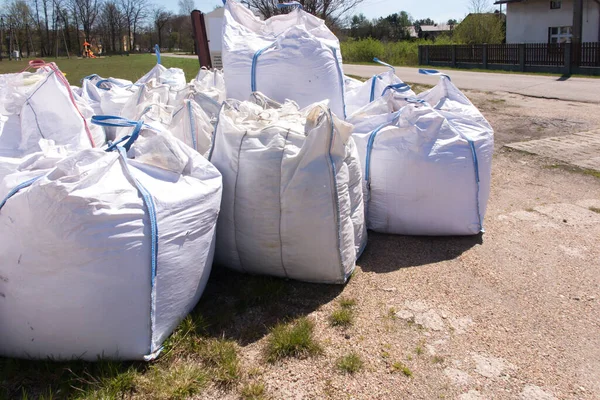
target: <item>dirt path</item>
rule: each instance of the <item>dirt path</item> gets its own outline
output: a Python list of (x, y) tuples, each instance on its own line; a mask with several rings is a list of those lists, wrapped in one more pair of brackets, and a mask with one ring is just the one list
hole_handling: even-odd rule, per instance
[[(600, 215), (589, 207), (600, 207), (600, 178), (546, 167), (553, 161), (502, 149), (502, 145), (511, 141), (571, 133), (600, 126), (598, 106), (527, 98), (517, 95), (470, 92), (469, 96), (482, 109), (496, 129), (497, 150), (493, 171), (492, 193), (485, 222), (487, 232), (481, 237), (451, 238), (421, 238), (371, 234), (367, 250), (359, 261), (359, 271), (345, 288), (286, 283), (287, 293), (267, 307), (251, 307), (248, 313), (235, 317), (235, 330), (223, 331), (239, 343), (244, 369), (254, 371), (253, 378), (265, 383), (266, 393), (274, 399), (437, 399), (599, 399), (600, 395)], [(271, 365), (264, 362), (261, 352), (267, 339), (266, 330), (280, 316), (307, 315), (316, 322), (316, 334), (325, 349), (322, 356), (302, 360), (292, 359)], [(331, 327), (328, 320), (342, 297), (356, 300), (354, 325), (346, 329)], [(364, 362), (363, 370), (348, 376), (335, 368), (335, 360), (351, 351), (357, 353)], [(232, 392), (213, 392), (214, 397), (237, 398)], [(571, 110), (567, 116), (556, 110)]]

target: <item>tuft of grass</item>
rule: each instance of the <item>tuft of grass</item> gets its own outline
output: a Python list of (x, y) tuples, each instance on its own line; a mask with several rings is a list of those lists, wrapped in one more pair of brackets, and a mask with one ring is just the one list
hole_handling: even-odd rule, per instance
[(209, 325), (202, 315), (198, 314), (190, 314), (185, 318), (164, 343), (161, 359), (173, 359), (185, 354), (194, 353), (197, 351), (198, 343), (198, 338), (206, 334)]
[(322, 349), (320, 345), (314, 337), (314, 322), (303, 316), (294, 322), (286, 324), (281, 323), (272, 328), (265, 351), (268, 362), (272, 363), (283, 358), (290, 357), (303, 358), (316, 355), (322, 353)]
[(347, 327), (353, 324), (353, 314), (351, 310), (347, 308), (341, 308), (336, 310), (331, 314), (330, 319), (330, 325), (335, 326)]
[(594, 207), (589, 207), (589, 210), (594, 212), (596, 213), (600, 213), (600, 208)]
[(356, 300), (353, 298), (341, 298), (340, 301), (340, 306), (343, 308), (351, 308), (355, 306), (356, 304)]
[(438, 355), (432, 357), (432, 362), (436, 364), (440, 364), (444, 362), (444, 358)]
[(254, 382), (248, 384), (241, 389), (241, 395), (242, 399), (247, 400), (261, 400), (265, 398), (265, 387), (264, 383), (260, 382)]
[(363, 362), (358, 354), (352, 352), (338, 359), (336, 363), (337, 368), (341, 371), (346, 373), (353, 374), (359, 371), (363, 367)]
[[(150, 398), (159, 400), (186, 399), (199, 393), (208, 384), (209, 380), (208, 372), (200, 365), (195, 363), (177, 363), (166, 367), (156, 366), (151, 367), (148, 373), (139, 377), (136, 387), (137, 394), (142, 398)], [(101, 396), (100, 398), (114, 398)]]
[(387, 318), (394, 320), (398, 319), (397, 318), (396, 314), (397, 310), (393, 307), (390, 307), (388, 310), (387, 314)]
[(413, 374), (409, 367), (400, 362), (393, 362), (392, 367), (394, 372), (400, 372), (404, 374), (404, 375), (408, 377), (412, 377)]
[(240, 376), (240, 364), (234, 342), (223, 339), (212, 339), (204, 341), (199, 353), (200, 357), (206, 366), (210, 368), (212, 380), (219, 384), (226, 385), (230, 385), (236, 382)]
[(422, 355), (424, 351), (421, 345), (417, 345), (417, 347), (415, 349), (415, 353), (418, 355)]

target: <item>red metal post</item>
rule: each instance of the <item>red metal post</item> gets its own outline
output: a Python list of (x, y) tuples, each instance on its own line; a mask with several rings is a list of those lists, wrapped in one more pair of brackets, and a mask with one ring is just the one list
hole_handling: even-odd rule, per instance
[(198, 10), (193, 10), (191, 14), (192, 26), (196, 52), (201, 67), (212, 68), (209, 45), (204, 16), (205, 15)]

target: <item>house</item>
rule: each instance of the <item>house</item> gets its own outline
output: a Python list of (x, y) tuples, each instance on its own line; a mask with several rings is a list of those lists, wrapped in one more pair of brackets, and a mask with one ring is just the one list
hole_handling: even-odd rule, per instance
[(419, 31), (420, 29), (420, 37), (424, 39), (433, 39), (441, 34), (446, 33), (451, 33), (453, 26), (446, 24), (436, 24), (432, 25), (421, 25)]
[[(494, 3), (500, 5), (506, 4), (507, 8), (506, 43), (557, 43), (570, 42), (572, 34), (574, 0), (499, 0)], [(600, 0), (583, 0), (583, 7), (582, 42), (600, 42)]]

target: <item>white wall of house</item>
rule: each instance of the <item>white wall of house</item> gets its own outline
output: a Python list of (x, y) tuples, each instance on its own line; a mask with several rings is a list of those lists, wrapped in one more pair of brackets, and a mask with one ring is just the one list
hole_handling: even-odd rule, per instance
[[(559, 27), (572, 26), (573, 22), (573, 0), (562, 0), (562, 4), (560, 9), (550, 9), (550, 0), (525, 0), (521, 2), (511, 3), (507, 4), (507, 16), (506, 37), (507, 43), (544, 43), (548, 42), (548, 27)], [(583, 11), (583, 25), (582, 40), (585, 42), (596, 42), (599, 40), (598, 36), (600, 20), (600, 6), (593, 0), (584, 0)]]

